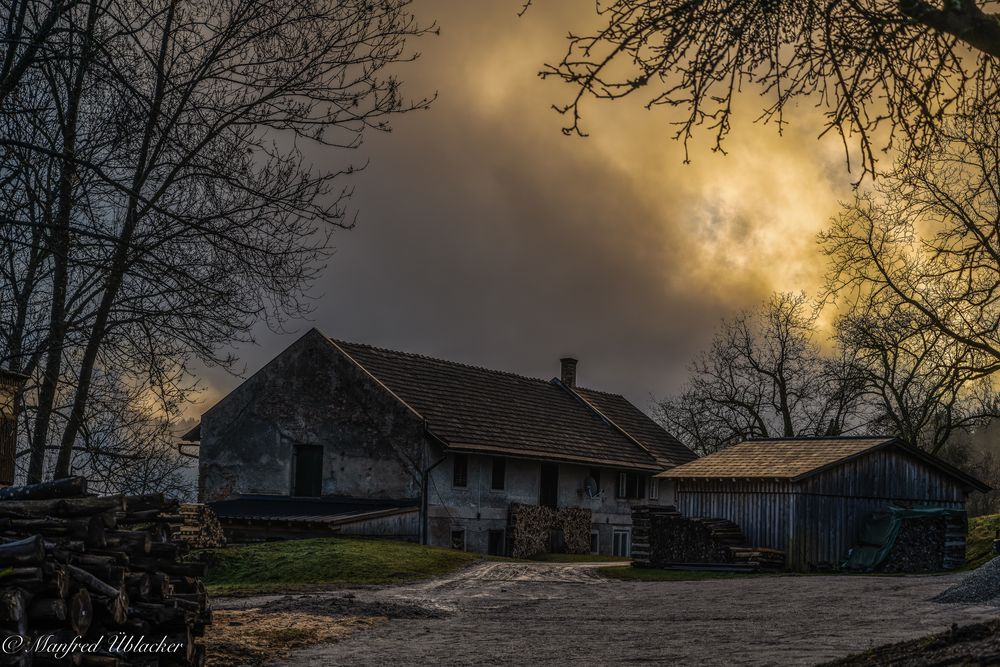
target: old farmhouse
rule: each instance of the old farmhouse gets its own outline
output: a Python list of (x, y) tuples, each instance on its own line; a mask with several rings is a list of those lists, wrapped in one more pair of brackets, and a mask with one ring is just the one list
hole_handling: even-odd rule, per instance
[(932, 455), (907, 445), (897, 438), (839, 437), (795, 439), (750, 440), (660, 474), (660, 478), (674, 482), (677, 508), (684, 516), (723, 518), (738, 524), (751, 545), (785, 551), (788, 567), (800, 570), (839, 565), (859, 539), (866, 516), (890, 506), (909, 507), (931, 507), (963, 510), (969, 492), (990, 490), (988, 486)]
[(330, 339), (314, 328), (206, 412), (190, 439), (200, 439), (199, 495), (214, 508), (227, 531), (247, 537), (334, 532), (382, 535), (499, 554), (509, 551), (508, 523), (512, 504), (589, 509), (592, 552), (629, 555), (632, 505), (672, 504), (672, 482), (654, 476), (697, 457), (622, 396), (576, 386), (576, 359), (562, 359), (561, 377), (545, 380)]

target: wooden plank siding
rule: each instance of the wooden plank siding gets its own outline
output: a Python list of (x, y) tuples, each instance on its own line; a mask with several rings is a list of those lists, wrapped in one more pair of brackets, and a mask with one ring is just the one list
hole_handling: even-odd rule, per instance
[(739, 525), (750, 543), (755, 546), (784, 549), (788, 541), (794, 507), (794, 491), (790, 482), (783, 480), (715, 480), (692, 479), (688, 480), (678, 480), (675, 493), (677, 510), (686, 516), (695, 517), (726, 518)]
[(892, 503), (910, 506), (931, 506), (964, 509), (967, 491), (956, 479), (896, 448), (885, 448), (845, 461), (797, 482), (790, 480), (680, 478), (676, 480), (676, 507), (684, 516), (725, 518), (738, 524), (752, 545), (786, 550), (787, 565), (794, 570), (807, 570), (820, 565), (839, 565), (857, 540), (864, 516)]

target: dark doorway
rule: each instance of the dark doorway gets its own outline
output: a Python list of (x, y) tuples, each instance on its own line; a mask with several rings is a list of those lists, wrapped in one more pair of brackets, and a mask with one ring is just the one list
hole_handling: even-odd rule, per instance
[(488, 555), (504, 556), (504, 530), (488, 530)]
[(552, 463), (541, 463), (540, 489), (539, 504), (551, 508), (557, 508), (558, 500), (558, 464)]
[(293, 488), (292, 496), (309, 497), (318, 497), (322, 495), (323, 455), (323, 447), (314, 445), (297, 445), (295, 449)]
[(451, 548), (464, 551), (466, 547), (465, 538), (465, 529), (453, 529), (451, 532)]

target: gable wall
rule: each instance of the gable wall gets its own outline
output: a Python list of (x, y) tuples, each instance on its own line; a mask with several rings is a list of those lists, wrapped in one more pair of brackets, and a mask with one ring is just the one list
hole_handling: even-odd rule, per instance
[(341, 355), (318, 331), (311, 330), (216, 405), (202, 417), (199, 471), (199, 494), (202, 501), (220, 500), (242, 494), (288, 495), (291, 491), (294, 445), (323, 445), (323, 494), (384, 499), (415, 499), (420, 497), (419, 471), (424, 447), (423, 423), (348, 359)]
[(826, 494), (884, 499), (910, 499), (921, 502), (955, 502), (964, 501), (965, 493), (958, 481), (897, 447), (886, 447), (839, 464), (803, 480), (796, 485), (801, 493)]

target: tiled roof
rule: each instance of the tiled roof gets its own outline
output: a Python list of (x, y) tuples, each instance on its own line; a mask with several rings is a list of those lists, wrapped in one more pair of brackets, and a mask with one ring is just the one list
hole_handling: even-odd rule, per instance
[(662, 477), (703, 477), (754, 478), (796, 478), (847, 458), (858, 455), (893, 440), (892, 438), (881, 437), (877, 438), (825, 438), (748, 440), (663, 473)]
[[(456, 450), (477, 451), (651, 470), (659, 470), (691, 459), (695, 456), (622, 397), (581, 389), (579, 397), (559, 383), (476, 367), (414, 354), (392, 351), (361, 344), (332, 341), (343, 351), (425, 420), (430, 431)], [(619, 418), (597, 413), (580, 396), (601, 398), (594, 401), (612, 409), (625, 423), (617, 424), (629, 434), (622, 434), (611, 422)]]
[(227, 500), (207, 503), (221, 520), (298, 522), (338, 524), (418, 510), (418, 503), (345, 498), (291, 498), (286, 496), (250, 495)]
[(665, 467), (670, 467), (697, 459), (697, 455), (662, 428), (623, 396), (589, 389), (577, 388), (576, 391), (586, 400), (616, 425), (621, 428), (652, 452)]
[(883, 437), (831, 437), (748, 440), (718, 452), (664, 472), (656, 476), (670, 478), (762, 478), (799, 480), (830, 466), (882, 447), (893, 446), (903, 449), (915, 457), (979, 490), (989, 490), (988, 486), (932, 455), (906, 445), (899, 438)]

